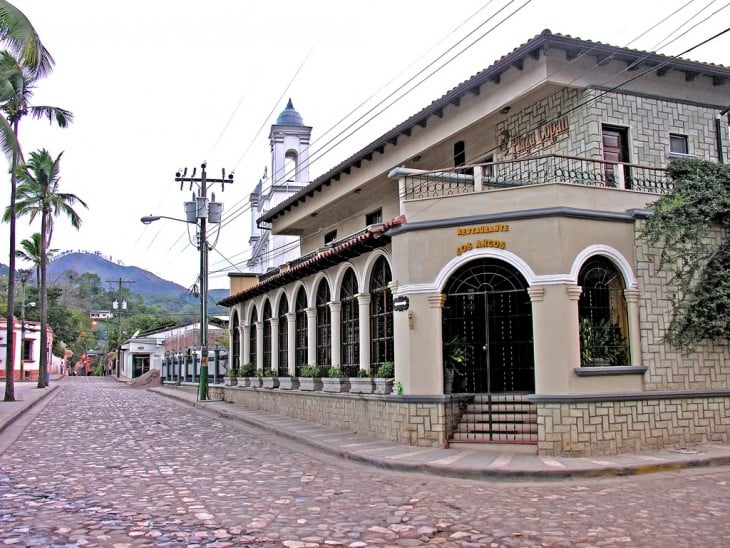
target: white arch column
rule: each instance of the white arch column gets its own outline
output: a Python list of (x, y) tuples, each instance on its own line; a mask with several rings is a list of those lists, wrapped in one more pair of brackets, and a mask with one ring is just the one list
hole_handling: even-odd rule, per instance
[(245, 364), (250, 363), (250, 325), (244, 325), (240, 327), (241, 335), (241, 365)]
[(253, 364), (256, 370), (263, 369), (263, 350), (264, 346), (263, 327), (263, 321), (258, 321), (254, 323), (256, 330), (256, 364)]
[(289, 375), (295, 375), (296, 365), (296, 313), (290, 312), (285, 315), (287, 323), (287, 367)]
[(279, 346), (279, 339), (278, 335), (279, 317), (274, 317), (269, 319), (270, 324), (271, 336), (270, 340), (271, 342), (271, 367), (273, 371), (277, 371), (277, 377), (278, 375), (278, 368), (279, 358), (278, 354)]
[(307, 360), (307, 364), (312, 364), (316, 363), (316, 349), (317, 345), (316, 326), (316, 308), (312, 307), (306, 309), (307, 319), (307, 352), (308, 356)]
[[(331, 319), (330, 325), (331, 333), (331, 364), (328, 365), (341, 365), (341, 303), (333, 301), (329, 303)], [(318, 364), (321, 366), (326, 364)]]
[(359, 369), (368, 371), (370, 368), (371, 354), (370, 310), (371, 296), (369, 293), (362, 293), (357, 295), (358, 302), (359, 342)]
[(628, 318), (629, 338), (630, 361), (629, 365), (636, 366), (642, 365), (641, 353), (640, 332), (639, 305), (638, 305), (640, 293), (638, 289), (625, 289), (624, 293), (627, 305)]

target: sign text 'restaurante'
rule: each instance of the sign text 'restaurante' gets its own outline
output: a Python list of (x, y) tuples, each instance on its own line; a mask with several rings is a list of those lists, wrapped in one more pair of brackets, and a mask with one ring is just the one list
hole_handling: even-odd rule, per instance
[(457, 235), (461, 236), (466, 235), (483, 234), (499, 232), (509, 232), (509, 224), (495, 224), (493, 225), (484, 225), (467, 227), (457, 228)]

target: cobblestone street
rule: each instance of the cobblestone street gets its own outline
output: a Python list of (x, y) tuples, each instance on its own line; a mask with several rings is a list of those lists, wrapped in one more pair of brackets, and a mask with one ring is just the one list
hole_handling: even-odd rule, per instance
[(68, 378), (50, 399), (27, 417), (28, 425), (0, 456), (0, 543), (27, 546), (192, 546), (416, 546), (432, 544), (443, 546), (726, 546), (730, 498), (730, 468), (722, 467), (658, 473), (631, 477), (544, 482), (470, 481), (385, 471), (326, 456), (233, 421), (215, 417), (141, 389), (130, 388), (109, 378)]

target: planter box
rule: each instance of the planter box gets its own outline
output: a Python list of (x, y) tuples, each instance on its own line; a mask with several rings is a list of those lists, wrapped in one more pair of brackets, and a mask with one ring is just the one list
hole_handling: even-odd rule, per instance
[(350, 386), (349, 378), (338, 378), (322, 377), (323, 389), (324, 392), (332, 392), (336, 393), (349, 392)]
[(290, 390), (299, 388), (299, 379), (295, 377), (290, 377), (287, 376), (283, 377), (278, 377), (279, 384), (279, 388), (283, 390)]
[(321, 391), (323, 387), (322, 378), (320, 377), (298, 377), (299, 383), (299, 390), (306, 391)]
[(263, 388), (269, 389), (278, 388), (279, 386), (279, 378), (277, 377), (262, 377), (262, 384)]
[(255, 388), (257, 388), (261, 387), (261, 383), (262, 379), (263, 378), (255, 376), (253, 377), (247, 377), (247, 378), (249, 382), (248, 386)]
[(350, 393), (371, 394), (374, 390), (374, 383), (373, 378), (369, 377), (349, 377), (350, 387)]
[(388, 394), (392, 393), (394, 381), (392, 379), (378, 378), (374, 378), (375, 389), (374, 393), (379, 394)]
[(250, 378), (248, 377), (239, 377), (238, 380), (238, 386), (241, 387), (246, 387), (250, 386)]
[(236, 386), (238, 381), (238, 378), (234, 377), (224, 377), (224, 386)]

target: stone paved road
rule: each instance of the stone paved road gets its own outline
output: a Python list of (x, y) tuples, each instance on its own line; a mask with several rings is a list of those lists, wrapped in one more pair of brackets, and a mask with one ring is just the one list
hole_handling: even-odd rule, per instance
[(143, 390), (125, 387), (110, 379), (70, 377), (46, 405), (27, 416), (28, 426), (0, 457), (0, 543), (27, 546), (419, 546), (432, 544), (443, 546), (727, 546), (730, 510), (729, 467), (620, 478), (542, 482), (476, 482), (383, 471), (324, 456), (239, 424), (205, 414)]

